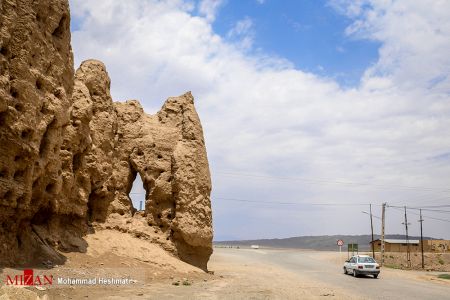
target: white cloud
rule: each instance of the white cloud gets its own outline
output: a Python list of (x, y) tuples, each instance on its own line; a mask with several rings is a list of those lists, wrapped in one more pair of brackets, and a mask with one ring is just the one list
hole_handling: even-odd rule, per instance
[(245, 18), (236, 22), (235, 26), (228, 31), (227, 36), (230, 41), (237, 41), (237, 45), (244, 50), (248, 50), (252, 48), (254, 40), (254, 33), (252, 29), (253, 21), (249, 17), (245, 17)]
[(199, 3), (199, 7), (198, 9), (200, 14), (204, 16), (209, 22), (211, 22), (215, 20), (216, 14), (221, 5), (224, 3), (224, 0), (201, 0)]
[(346, 29), (347, 34), (362, 38), (366, 38), (382, 42), (379, 61), (372, 67), (367, 70), (364, 79), (368, 81), (382, 77), (386, 78), (389, 76), (395, 85), (406, 89), (415, 88), (425, 89), (432, 87), (446, 93), (450, 93), (450, 78), (448, 74), (450, 67), (450, 60), (447, 52), (450, 47), (450, 20), (449, 15), (450, 3), (446, 1), (389, 1), (367, 0), (352, 1), (344, 0), (332, 0), (332, 5), (355, 20), (353, 24)]
[[(71, 11), (82, 21), (72, 35), (76, 64), (90, 57), (104, 61), (112, 80), (112, 95), (117, 100), (138, 98), (149, 113), (156, 112), (166, 97), (192, 90), (204, 128), (213, 177), (214, 196), (282, 201), (379, 203), (383, 201), (399, 203), (438, 198), (442, 195), (425, 191), (357, 186), (299, 181), (262, 180), (254, 177), (232, 177), (223, 172), (306, 178), (324, 178), (330, 181), (354, 181), (386, 186), (426, 186), (447, 187), (450, 170), (449, 159), (441, 155), (450, 152), (450, 107), (449, 90), (450, 58), (448, 54), (450, 7), (447, 1), (407, 1), (360, 1), (356, 2), (334, 1), (330, 4), (355, 20), (346, 32), (353, 37), (375, 39), (381, 43), (379, 60), (367, 70), (359, 87), (343, 88), (331, 79), (296, 69), (286, 60), (260, 53), (254, 54), (230, 37), (252, 37), (252, 19), (242, 19), (225, 38), (215, 34), (211, 25), (221, 1), (201, 1), (199, 8), (200, 16), (194, 16), (192, 6), (182, 1), (116, 1), (106, 0), (90, 1), (72, 0)], [(366, 230), (358, 225), (365, 215), (356, 217), (354, 222), (330, 218), (335, 213), (349, 213), (348, 209), (330, 211), (302, 209), (298, 212), (301, 218), (288, 218), (285, 225), (272, 228), (271, 220), (292, 215), (289, 207), (273, 207), (271, 216), (267, 215), (267, 209), (238, 203), (214, 200), (216, 232), (220, 237), (241, 234), (229, 224), (230, 215), (242, 215), (242, 220), (235, 220), (237, 227), (245, 225), (244, 236), (271, 234), (285, 235), (346, 232), (363, 234)], [(441, 237), (449, 233), (438, 223), (429, 224)], [(398, 223), (388, 230), (402, 232)], [(314, 232), (302, 231), (315, 223)], [(252, 214), (250, 224), (245, 219), (245, 214)]]

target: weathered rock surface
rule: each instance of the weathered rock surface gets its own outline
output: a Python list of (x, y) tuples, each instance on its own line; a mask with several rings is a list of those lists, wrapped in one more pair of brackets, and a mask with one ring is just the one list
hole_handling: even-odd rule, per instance
[(39, 225), (45, 223), (50, 227), (56, 225), (57, 219), (48, 220), (48, 213), (58, 214), (58, 206), (55, 199), (61, 188), (61, 162), (59, 155), (62, 139), (62, 128), (69, 120), (67, 111), (71, 104), (71, 97), (73, 85), (73, 61), (70, 43), (69, 20), (69, 10), (67, 1), (24, 1), (7, 0), (0, 2), (0, 206), (0, 260), (6, 263), (19, 262), (34, 256), (42, 243), (31, 224)]
[[(0, 264), (25, 264), (48, 257), (57, 264), (64, 260), (64, 256), (53, 250), (68, 251), (85, 251), (87, 245), (82, 236), (93, 230), (116, 229), (158, 244), (183, 260), (204, 269), (212, 251), (212, 226), (210, 200), (211, 183), (202, 128), (190, 93), (168, 99), (156, 115), (147, 115), (137, 100), (121, 103), (112, 101), (110, 93), (110, 80), (103, 63), (94, 60), (84, 61), (74, 76), (70, 40), (68, 4), (66, 0), (41, 1), (37, 4), (30, 0), (7, 0), (0, 3), (0, 226)], [(146, 193), (145, 211), (137, 211), (132, 207), (129, 194), (136, 175), (141, 175)]]

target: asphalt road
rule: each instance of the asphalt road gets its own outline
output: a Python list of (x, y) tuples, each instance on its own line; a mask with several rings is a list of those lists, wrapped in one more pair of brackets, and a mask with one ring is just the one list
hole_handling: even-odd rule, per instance
[[(450, 284), (429, 280), (430, 275), (422, 272), (395, 270), (382, 268), (379, 278), (375, 279), (371, 276), (366, 276), (355, 278), (352, 275), (344, 275), (338, 254), (328, 254), (319, 252), (307, 251), (261, 249), (257, 250), (247, 249), (214, 249), (234, 260), (238, 260), (244, 262), (272, 265), (297, 274), (301, 277), (307, 278), (325, 285), (329, 287), (334, 287), (338, 289), (343, 290), (350, 295), (367, 299), (450, 299)], [(341, 256), (343, 262), (346, 257), (346, 253)]]

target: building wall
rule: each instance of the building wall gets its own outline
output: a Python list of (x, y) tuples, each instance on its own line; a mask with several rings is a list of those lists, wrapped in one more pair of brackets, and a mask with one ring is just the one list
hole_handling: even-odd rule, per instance
[[(450, 240), (424, 240), (424, 252), (450, 252)], [(385, 252), (407, 252), (407, 244), (392, 244), (385, 242)], [(410, 252), (421, 252), (420, 242), (419, 244), (410, 244)], [(381, 249), (381, 242), (376, 240), (374, 250), (380, 253)]]
[(424, 250), (428, 252), (446, 252), (450, 251), (450, 240), (427, 240), (425, 241), (424, 242)]

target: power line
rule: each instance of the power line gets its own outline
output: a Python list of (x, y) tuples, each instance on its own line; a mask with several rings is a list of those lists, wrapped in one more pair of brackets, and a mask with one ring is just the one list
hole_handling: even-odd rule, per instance
[[(450, 211), (448, 210), (431, 209), (420, 207), (408, 207), (407, 205), (407, 209), (412, 210), (420, 210), (436, 212), (449, 213), (450, 213)], [(389, 207), (398, 208), (402, 208), (401, 206), (389, 205)]]
[[(410, 200), (412, 199), (408, 199), (408, 203), (426, 202), (431, 201), (437, 201), (446, 200), (450, 201), (450, 196), (444, 196), (446, 197), (432, 198), (421, 198)], [(401, 201), (392, 201), (389, 203), (400, 203), (404, 202), (403, 200)], [(439, 193), (448, 193), (448, 191), (439, 191), (441, 192), (436, 192)], [(420, 195), (423, 196), (425, 195)]]
[(313, 184), (337, 184), (355, 186), (367, 186), (381, 188), (386, 188), (388, 187), (393, 188), (410, 189), (415, 190), (419, 189), (423, 191), (427, 191), (431, 192), (440, 191), (450, 192), (450, 189), (446, 188), (434, 187), (422, 187), (414, 186), (392, 185), (387, 185), (366, 183), (362, 182), (342, 181), (338, 181), (319, 178), (305, 178), (291, 177), (273, 176), (253, 174), (248, 174), (232, 172), (215, 172), (215, 173), (233, 177), (233, 176), (242, 177), (255, 178), (264, 179), (279, 180), (296, 181), (300, 181), (307, 182)]
[[(420, 207), (407, 207), (409, 206), (405, 207), (410, 210), (420, 210), (433, 212), (444, 213), (450, 213), (450, 210), (443, 210), (435, 209), (431, 209)], [(389, 207), (401, 208), (403, 207), (399, 206), (389, 205)]]
[(450, 205), (433, 205), (435, 206), (430, 206), (414, 207), (409, 207), (412, 208), (443, 208), (450, 207)]
[(289, 202), (267, 201), (256, 200), (244, 199), (231, 198), (217, 197), (212, 197), (215, 199), (229, 201), (243, 202), (256, 203), (273, 204), (294, 205), (302, 205), (323, 206), (366, 206), (370, 204), (368, 203), (361, 204), (359, 203), (327, 203), (295, 202)]
[(441, 213), (450, 213), (450, 210), (437, 210), (433, 209), (419, 208), (408, 208), (411, 209), (418, 210), (427, 211)]
[[(429, 216), (422, 215), (422, 217), (430, 219), (437, 220), (441, 221), (448, 222), (450, 223), (450, 220), (449, 219), (445, 219), (437, 218)], [(393, 208), (397, 210), (402, 210), (402, 209), (397, 207), (391, 206), (388, 207)], [(413, 214), (417, 216), (421, 216), (420, 215), (416, 213), (411, 212), (409, 213)]]

